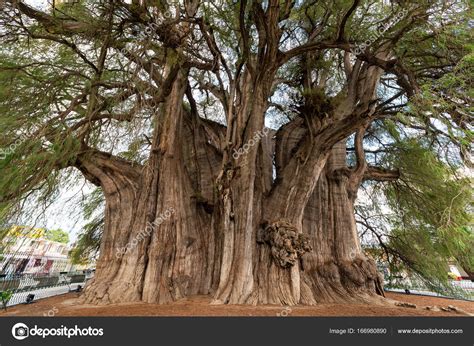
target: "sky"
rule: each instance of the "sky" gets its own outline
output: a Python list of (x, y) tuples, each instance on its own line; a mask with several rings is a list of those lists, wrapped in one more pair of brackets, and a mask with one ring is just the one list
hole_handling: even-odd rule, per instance
[(25, 3), (26, 3), (33, 6), (40, 8), (45, 8), (43, 7), (47, 6), (48, 2), (47, 0), (26, 0)]
[(48, 207), (43, 215), (42, 208), (38, 207), (32, 203), (33, 207), (31, 213), (25, 213), (17, 223), (23, 225), (31, 226), (37, 228), (57, 229), (59, 228), (69, 233), (70, 244), (75, 242), (79, 233), (87, 222), (82, 218), (82, 211), (78, 205), (81, 200), (83, 195), (92, 192), (92, 186), (89, 184), (80, 183), (66, 187), (60, 189), (57, 200)]

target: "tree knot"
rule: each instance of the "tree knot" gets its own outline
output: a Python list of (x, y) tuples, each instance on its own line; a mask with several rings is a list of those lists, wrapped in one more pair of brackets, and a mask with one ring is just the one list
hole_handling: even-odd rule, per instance
[(281, 267), (287, 268), (296, 264), (297, 258), (312, 250), (309, 238), (305, 235), (299, 232), (295, 226), (284, 220), (280, 220), (267, 225), (259, 238), (259, 242), (264, 242), (270, 245), (272, 256)]

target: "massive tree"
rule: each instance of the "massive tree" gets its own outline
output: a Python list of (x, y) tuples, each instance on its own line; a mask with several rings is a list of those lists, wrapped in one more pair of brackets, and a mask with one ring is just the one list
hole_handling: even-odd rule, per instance
[[(0, 190), (0, 208), (5, 223), (22, 210), (26, 200), (33, 198), (39, 203), (51, 200), (60, 183), (79, 174), (98, 188), (105, 201), (104, 216), (90, 227), (93, 232), (100, 230), (100, 251), (95, 279), (86, 288), (82, 298), (87, 303), (111, 303), (137, 301), (165, 303), (195, 294), (211, 294), (216, 304), (314, 304), (322, 302), (378, 301), (383, 294), (383, 284), (373, 259), (362, 251), (356, 224), (355, 201), (361, 185), (373, 189), (382, 184), (393, 209), (405, 210), (402, 192), (412, 188), (419, 195), (420, 175), (407, 163), (412, 152), (428, 153), (443, 170), (438, 193), (452, 197), (446, 228), (456, 240), (444, 256), (458, 256), (472, 238), (458, 229), (467, 219), (464, 202), (470, 192), (452, 175), (453, 169), (469, 162), (472, 94), (467, 92), (472, 64), (469, 47), (468, 5), (458, 1), (422, 1), (412, 4), (402, 1), (328, 1), (254, 0), (210, 2), (198, 0), (172, 1), (83, 1), (40, 9), (21, 1), (7, 0), (1, 17), (0, 112), (2, 158)], [(413, 215), (412, 224), (433, 226), (432, 218)], [(409, 260), (393, 245), (381, 241), (383, 246), (402, 259)], [(436, 242), (437, 226), (427, 228)], [(377, 227), (363, 220), (369, 229)]]

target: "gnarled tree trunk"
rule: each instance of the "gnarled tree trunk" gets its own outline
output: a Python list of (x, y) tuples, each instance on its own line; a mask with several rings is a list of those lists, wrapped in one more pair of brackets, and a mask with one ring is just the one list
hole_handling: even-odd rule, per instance
[[(320, 174), (306, 204), (284, 204), (287, 210), (279, 210), (273, 207), (265, 211), (278, 221), (266, 222), (260, 230), (260, 251), (258, 267), (259, 302), (269, 304), (314, 304), (322, 302), (371, 301), (377, 300), (376, 295), (383, 295), (380, 279), (373, 261), (363, 254), (358, 237), (354, 212), (354, 201), (366, 167), (348, 169), (346, 162), (346, 149), (344, 140), (335, 144), (326, 157), (320, 158)], [(283, 127), (277, 137), (279, 145), (276, 151), (277, 171), (287, 165), (306, 131), (302, 125), (302, 121), (297, 119)], [(302, 222), (301, 226), (297, 226), (300, 212)], [(277, 219), (278, 215), (286, 215), (291, 217)]]
[[(210, 197), (211, 185), (217, 170), (218, 154), (211, 148), (203, 145), (204, 127), (197, 124), (196, 114), (188, 114), (183, 107), (182, 101), (187, 85), (186, 75), (182, 72), (175, 81), (167, 101), (160, 106), (151, 156), (147, 165), (134, 173), (133, 181), (129, 181), (121, 167), (107, 175), (92, 169), (86, 171), (104, 190), (106, 202), (106, 219), (103, 246), (97, 266), (98, 275), (86, 289), (83, 296), (86, 302), (111, 303), (126, 301), (140, 301), (164, 303), (182, 298), (188, 295), (209, 294), (216, 275), (216, 247), (208, 203), (204, 199)], [(200, 133), (188, 133), (186, 123), (195, 131)], [(193, 139), (189, 142), (187, 135), (192, 135)], [(133, 188), (125, 184), (133, 182)]]
[(307, 232), (311, 242), (312, 251), (308, 252), (303, 260), (304, 274), (304, 281), (310, 288), (311, 295), (303, 297), (304, 303), (323, 302), (374, 301), (377, 295), (383, 295), (382, 282), (374, 262), (371, 258), (367, 258), (362, 251), (357, 232), (354, 210), (355, 192), (352, 187), (360, 184), (360, 177), (347, 167), (345, 141), (337, 143), (332, 150), (324, 170), (319, 179), (316, 187), (306, 208), (303, 228), (303, 232)]
[[(267, 100), (270, 90), (269, 81), (261, 80), (252, 76), (250, 72), (246, 71), (241, 93), (235, 113), (234, 123), (229, 125), (228, 130), (231, 145), (228, 149), (227, 159), (224, 163), (223, 168), (217, 182), (217, 202), (219, 207), (214, 215), (216, 230), (222, 242), (221, 262), (219, 283), (215, 298), (215, 303), (243, 304), (248, 303), (252, 304), (257, 302), (257, 286), (255, 285), (254, 268), (256, 249), (256, 233), (261, 219), (263, 195), (265, 187), (270, 183), (271, 167), (261, 154), (264, 149), (268, 153), (268, 141), (261, 141), (264, 124), (264, 115), (267, 108)], [(231, 150), (247, 148), (238, 156)]]
[[(373, 261), (364, 255), (359, 244), (354, 214), (354, 202), (358, 187), (367, 169), (362, 157), (355, 168), (347, 168), (345, 139), (317, 157), (298, 161), (298, 169), (312, 166), (314, 171), (306, 177), (307, 197), (289, 196), (293, 203), (288, 205), (287, 198), (275, 198), (272, 157), (275, 157), (277, 176), (294, 156), (307, 132), (302, 121), (296, 120), (284, 126), (274, 138), (272, 131), (264, 131), (264, 135), (252, 137), (263, 124), (248, 124), (249, 131), (234, 139), (241, 146), (253, 140), (242, 155), (235, 157), (222, 170), (220, 163), (225, 153), (224, 126), (200, 119), (194, 112), (183, 109), (182, 100), (186, 90), (185, 74), (179, 74), (168, 99), (159, 109), (160, 126), (156, 128), (151, 158), (145, 167), (126, 167), (121, 160), (104, 158), (102, 153), (85, 156), (79, 167), (95, 182), (103, 187), (107, 203), (106, 226), (97, 277), (86, 289), (83, 297), (87, 302), (106, 303), (137, 301), (165, 303), (196, 294), (213, 294), (215, 303), (266, 304), (316, 304), (322, 302), (375, 301), (377, 295), (383, 295), (380, 279)], [(257, 103), (243, 109), (247, 112), (263, 112), (266, 106)]]

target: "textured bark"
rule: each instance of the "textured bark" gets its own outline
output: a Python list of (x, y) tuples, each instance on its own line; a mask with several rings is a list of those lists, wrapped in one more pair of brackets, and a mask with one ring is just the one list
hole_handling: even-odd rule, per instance
[(369, 171), (366, 166), (347, 168), (345, 142), (339, 141), (319, 163), (321, 172), (305, 206), (296, 204), (283, 210), (266, 203), (272, 198), (272, 158), (274, 151), (277, 174), (290, 160), (307, 132), (302, 121), (294, 121), (284, 126), (276, 135), (270, 130), (244, 155), (236, 159), (223, 176), (220, 163), (224, 154), (224, 126), (198, 118), (194, 113), (183, 110), (182, 100), (186, 87), (185, 76), (179, 76), (166, 103), (160, 109), (159, 120), (162, 125), (156, 129), (151, 159), (145, 167), (128, 167), (124, 162), (95, 153), (81, 161), (80, 169), (104, 189), (107, 203), (106, 224), (96, 279), (85, 289), (84, 301), (92, 303), (113, 303), (127, 301), (140, 301), (164, 303), (197, 294), (214, 294), (216, 303), (275, 304), (288, 305), (351, 301), (376, 301), (375, 295), (383, 293), (375, 264), (363, 254), (359, 243), (354, 216), (354, 201), (360, 182)]
[[(263, 179), (257, 180), (257, 172), (262, 170), (260, 165), (269, 161), (258, 155), (259, 151), (268, 150), (267, 140), (262, 143), (260, 136), (255, 136), (263, 130), (264, 114), (267, 108), (267, 102), (270, 86), (267, 81), (254, 81), (251, 74), (247, 71), (242, 88), (242, 93), (236, 111), (234, 126), (228, 127), (228, 134), (232, 144), (217, 183), (219, 207), (214, 215), (215, 223), (222, 245), (222, 254), (219, 283), (215, 298), (215, 303), (229, 303), (233, 304), (256, 303), (256, 289), (253, 270), (256, 248), (256, 230), (261, 220), (262, 200), (263, 189), (271, 182), (264, 180), (268, 175), (258, 175)], [(232, 155), (232, 149), (240, 148), (248, 144), (248, 149), (241, 156)], [(271, 173), (271, 167), (266, 167)]]
[(376, 295), (383, 295), (382, 282), (373, 260), (366, 257), (362, 251), (358, 237), (354, 212), (354, 203), (356, 191), (352, 190), (354, 186), (360, 184), (360, 177), (347, 168), (345, 142), (339, 142), (333, 149), (324, 170), (318, 181), (317, 186), (306, 208), (303, 229), (309, 236), (313, 250), (307, 253), (303, 261), (305, 283), (309, 286), (313, 297), (307, 295), (302, 299), (309, 303), (313, 301), (320, 302), (373, 301)]
[[(322, 171), (303, 211), (301, 228), (295, 227), (295, 219), (287, 219), (271, 223), (260, 230), (262, 234), (260, 251), (258, 276), (259, 294), (259, 302), (275, 304), (315, 304), (321, 302), (364, 301), (375, 301), (377, 294), (383, 295), (380, 278), (377, 272), (374, 262), (363, 254), (358, 238), (354, 213), (354, 203), (358, 187), (362, 179), (365, 167), (351, 170), (347, 167), (345, 141), (339, 141), (328, 153), (328, 159), (321, 162)], [(294, 150), (301, 141), (307, 130), (302, 126), (303, 122), (297, 119), (283, 127), (277, 137), (279, 145), (276, 152), (277, 169), (284, 167), (294, 154)], [(269, 232), (274, 233), (275, 228), (279, 228), (282, 246), (275, 246), (275, 241), (268, 241)], [(298, 213), (301, 205), (293, 205)], [(287, 266), (281, 261), (287, 257)]]
[[(203, 145), (203, 131), (213, 131), (202, 124), (198, 125), (194, 115), (184, 112), (182, 101), (187, 84), (185, 75), (181, 73), (175, 81), (168, 99), (159, 109), (158, 120), (151, 157), (141, 174), (136, 177), (132, 195), (123, 195), (129, 190), (121, 189), (119, 194), (108, 191), (108, 180), (99, 175), (93, 177), (104, 189), (107, 207), (105, 231), (101, 254), (97, 264), (98, 276), (86, 289), (83, 297), (87, 302), (110, 303), (125, 301), (169, 302), (192, 294), (209, 294), (216, 276), (215, 261), (215, 242), (210, 213), (211, 205), (206, 198), (212, 199), (211, 186), (218, 168), (219, 156), (216, 148)], [(109, 185), (114, 186), (124, 180), (123, 171), (118, 168)]]

